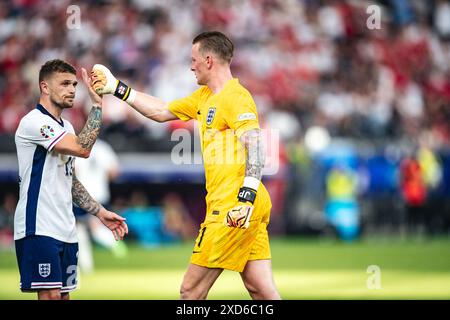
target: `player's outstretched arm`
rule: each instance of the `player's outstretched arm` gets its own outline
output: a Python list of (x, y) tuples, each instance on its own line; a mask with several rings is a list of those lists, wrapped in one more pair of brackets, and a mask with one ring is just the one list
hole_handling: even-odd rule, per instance
[(91, 80), (88, 76), (86, 70), (82, 67), (82, 75), (83, 81), (88, 88), (90, 97), (92, 101), (93, 105), (87, 119), (85, 125), (78, 136), (68, 133), (55, 145), (54, 150), (59, 153), (85, 158), (89, 157), (92, 148), (99, 134), (102, 123), (102, 97), (93, 90), (90, 85)]
[(265, 160), (262, 142), (260, 129), (253, 129), (245, 132), (241, 135), (240, 140), (245, 148), (246, 150), (246, 165), (244, 182), (237, 195), (238, 201), (238, 205), (233, 208), (228, 212), (224, 222), (227, 225), (231, 227), (248, 228), (250, 222), (250, 218), (253, 211), (253, 206), (262, 175), (262, 170), (264, 166)]
[(108, 94), (112, 94), (118, 98), (126, 102), (137, 111), (148, 118), (158, 122), (163, 122), (178, 119), (168, 108), (168, 104), (159, 98), (134, 90), (123, 82), (115, 78), (108, 68), (100, 64), (96, 64), (92, 69), (92, 87), (99, 95)]
[(103, 224), (111, 230), (116, 240), (123, 239), (124, 235), (128, 233), (128, 228), (125, 222), (126, 219), (120, 216), (113, 212), (107, 210), (99, 203), (93, 199), (81, 183), (74, 173), (73, 177), (72, 190), (72, 199), (75, 204), (89, 213), (95, 215), (101, 220)]

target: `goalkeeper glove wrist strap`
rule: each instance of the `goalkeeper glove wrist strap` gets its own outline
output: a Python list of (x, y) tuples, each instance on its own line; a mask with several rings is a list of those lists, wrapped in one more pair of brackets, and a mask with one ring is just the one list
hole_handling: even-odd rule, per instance
[(127, 100), (130, 96), (130, 94), (132, 90), (130, 87), (123, 82), (119, 80), (117, 80), (117, 84), (116, 89), (113, 95), (124, 101), (128, 101)]
[(250, 202), (253, 204), (256, 198), (256, 190), (246, 187), (241, 187), (238, 194), (238, 200), (241, 202)]
[(257, 191), (260, 184), (260, 180), (256, 179), (255, 177), (247, 176), (245, 177), (244, 178), (243, 185), (241, 186), (246, 187), (252, 189), (256, 191)]

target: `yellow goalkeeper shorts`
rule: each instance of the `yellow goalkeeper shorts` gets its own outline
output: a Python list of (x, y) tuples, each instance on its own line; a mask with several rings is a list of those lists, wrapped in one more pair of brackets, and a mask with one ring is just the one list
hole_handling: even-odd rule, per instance
[(216, 222), (202, 223), (195, 244), (191, 258), (191, 263), (210, 268), (219, 268), (242, 272), (248, 260), (254, 260), (271, 259), (271, 257), (267, 227), (269, 222), (271, 205), (269, 200), (269, 204), (266, 208), (259, 207), (260, 213), (255, 207), (253, 212), (249, 227), (245, 229), (229, 227), (220, 222)]

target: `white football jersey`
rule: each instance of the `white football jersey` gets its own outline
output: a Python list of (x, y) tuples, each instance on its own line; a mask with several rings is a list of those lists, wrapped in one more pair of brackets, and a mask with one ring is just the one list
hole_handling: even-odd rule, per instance
[(32, 235), (39, 235), (48, 236), (64, 242), (73, 243), (77, 242), (75, 220), (72, 208), (72, 179), (75, 157), (59, 154), (52, 151), (55, 145), (59, 141), (68, 133), (74, 133), (73, 127), (66, 119), (56, 120), (42, 105), (38, 104), (36, 108), (23, 117), (16, 132), (15, 137), (19, 168), (20, 195), (14, 218), (14, 239), (17, 240)]

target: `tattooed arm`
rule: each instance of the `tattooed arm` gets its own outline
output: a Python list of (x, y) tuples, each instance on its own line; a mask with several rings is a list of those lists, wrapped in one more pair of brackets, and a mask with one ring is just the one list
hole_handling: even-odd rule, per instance
[(239, 189), (238, 198), (239, 202), (249, 202), (253, 204), (256, 198), (256, 194), (259, 186), (262, 175), (262, 170), (265, 164), (265, 160), (262, 142), (260, 129), (254, 129), (247, 131), (241, 135), (240, 139), (246, 150), (246, 162), (245, 175), (242, 187)]
[(240, 140), (246, 149), (247, 152), (246, 163), (245, 177), (252, 177), (258, 180), (261, 180), (262, 174), (262, 170), (264, 166), (265, 160), (265, 155), (263, 149), (263, 145), (261, 139), (261, 134), (260, 129), (253, 129), (248, 131), (247, 131), (241, 135)]
[(128, 228), (124, 218), (120, 216), (113, 212), (106, 210), (101, 204), (94, 200), (74, 174), (73, 176), (72, 189), (72, 199), (75, 204), (87, 212), (96, 216), (100, 219), (102, 223), (112, 231), (114, 236), (116, 240), (123, 239), (123, 236), (128, 233)]
[(77, 138), (77, 142), (85, 149), (90, 151), (92, 148), (100, 132), (102, 121), (102, 111), (101, 107), (94, 105), (91, 109), (88, 118), (84, 127), (80, 133)]
[(102, 111), (101, 107), (97, 106), (93, 106), (89, 114), (88, 118), (84, 127), (78, 136), (70, 133), (65, 134), (65, 136), (55, 144), (54, 149), (57, 153), (75, 156), (77, 157), (88, 158), (90, 155), (91, 150), (100, 132), (102, 121)]
[(242, 187), (240, 188), (237, 196), (238, 204), (229, 211), (225, 217), (224, 224), (230, 227), (245, 228), (249, 228), (251, 216), (253, 211), (258, 189), (262, 175), (262, 170), (265, 164), (265, 160), (262, 142), (260, 129), (253, 129), (247, 131), (241, 135), (240, 139), (246, 150), (246, 162), (245, 175)]
[(75, 174), (73, 175), (72, 190), (72, 201), (79, 207), (89, 213), (95, 215), (99, 212), (102, 207), (98, 202), (93, 199), (81, 183), (77, 178)]

